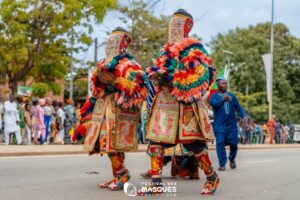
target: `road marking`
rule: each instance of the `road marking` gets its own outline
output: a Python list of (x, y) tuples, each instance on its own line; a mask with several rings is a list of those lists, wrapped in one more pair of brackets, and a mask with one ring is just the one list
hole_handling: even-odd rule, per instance
[(275, 162), (279, 160), (273, 160), (275, 159), (271, 160), (265, 160), (255, 161), (245, 162), (248, 164), (257, 164), (262, 163)]

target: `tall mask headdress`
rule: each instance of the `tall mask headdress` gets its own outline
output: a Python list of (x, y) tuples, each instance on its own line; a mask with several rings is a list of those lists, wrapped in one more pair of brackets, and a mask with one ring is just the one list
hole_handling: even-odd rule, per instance
[[(109, 64), (115, 56), (121, 55), (125, 53), (132, 40), (132, 39), (128, 32), (124, 29), (120, 27), (117, 27), (117, 28), (113, 30), (106, 41), (105, 51), (106, 55), (105, 61), (104, 61), (103, 66), (101, 62), (98, 64), (99, 67), (96, 66), (96, 70), (95, 73), (99, 81), (108, 85), (113, 83), (115, 78), (113, 74), (114, 73), (109, 72), (105, 73), (99, 73), (96, 71), (108, 70), (108, 69), (105, 64)], [(106, 68), (105, 70), (102, 68)]]
[(187, 12), (184, 9), (180, 9), (174, 13), (169, 23), (169, 32), (168, 36), (169, 38), (169, 42), (178, 42), (187, 37), (193, 26), (193, 19), (192, 15)]
[(110, 60), (117, 55), (125, 53), (132, 40), (132, 39), (128, 32), (124, 29), (120, 27), (118, 27), (112, 31), (106, 42), (106, 58), (108, 61)]

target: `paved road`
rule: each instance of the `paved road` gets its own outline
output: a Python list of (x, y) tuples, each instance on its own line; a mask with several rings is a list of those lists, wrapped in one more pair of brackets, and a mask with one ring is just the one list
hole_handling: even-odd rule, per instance
[[(81, 154), (85, 154), (87, 153), (83, 151), (83, 145), (5, 145), (0, 143), (0, 157), (19, 156), (45, 155), (62, 155)], [(240, 149), (261, 149), (294, 148), (300, 148), (300, 144), (299, 143), (297, 144), (271, 144), (273, 145), (267, 144), (253, 144), (249, 145), (239, 144), (238, 147)], [(147, 144), (139, 144), (138, 147), (138, 151), (141, 152), (145, 152), (148, 146)], [(211, 144), (208, 145), (209, 150), (215, 150), (215, 145)]]
[[(165, 178), (165, 183), (176, 184), (177, 193), (169, 193), (170, 198), (162, 194), (160, 198), (138, 197), (129, 197), (125, 195), (123, 191), (111, 191), (97, 189), (96, 185), (110, 178), (111, 171), (109, 161), (106, 157), (78, 155), (60, 156), (13, 157), (4, 157), (0, 158), (0, 200), (71, 200), (132, 199), (136, 198), (141, 199), (210, 199), (234, 200), (237, 199), (274, 200), (289, 199), (293, 200), (300, 199), (300, 148), (293, 149), (276, 149), (244, 150), (240, 151), (237, 161), (238, 167), (236, 170), (228, 170), (224, 172), (219, 172), (221, 179), (220, 187), (214, 196), (203, 197), (200, 194), (204, 181), (204, 177), (200, 181), (175, 180), (170, 178)], [(147, 170), (149, 165), (149, 161), (144, 153), (130, 153), (125, 156), (127, 156), (126, 164), (132, 173), (132, 179), (129, 181), (134, 184), (139, 188), (145, 181), (138, 174)], [(210, 152), (215, 168), (217, 164), (216, 156), (214, 151)], [(164, 169), (163, 176), (168, 177), (170, 170), (170, 165)], [(99, 174), (89, 174), (86, 172), (99, 172)]]

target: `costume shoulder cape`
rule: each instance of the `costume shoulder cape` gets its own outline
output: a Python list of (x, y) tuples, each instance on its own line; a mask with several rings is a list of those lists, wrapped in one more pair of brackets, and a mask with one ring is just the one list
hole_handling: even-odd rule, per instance
[(201, 98), (205, 93), (209, 85), (212, 81), (214, 73), (214, 69), (211, 65), (211, 60), (209, 57), (207, 52), (201, 43), (197, 39), (191, 38), (185, 38), (182, 42), (178, 43), (167, 43), (162, 49), (159, 54), (159, 57), (155, 61), (154, 66), (147, 68), (147, 72), (149, 77), (154, 76), (164, 81), (171, 82), (173, 87), (172, 94), (176, 97), (178, 101), (182, 101), (188, 103), (193, 102)]

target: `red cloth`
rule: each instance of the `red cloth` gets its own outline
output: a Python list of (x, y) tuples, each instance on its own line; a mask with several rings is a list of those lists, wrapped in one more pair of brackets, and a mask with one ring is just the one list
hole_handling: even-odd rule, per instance
[(275, 132), (275, 128), (276, 122), (274, 118), (271, 118), (268, 122), (267, 124), (269, 129), (270, 135), (270, 144), (272, 144), (274, 139)]

